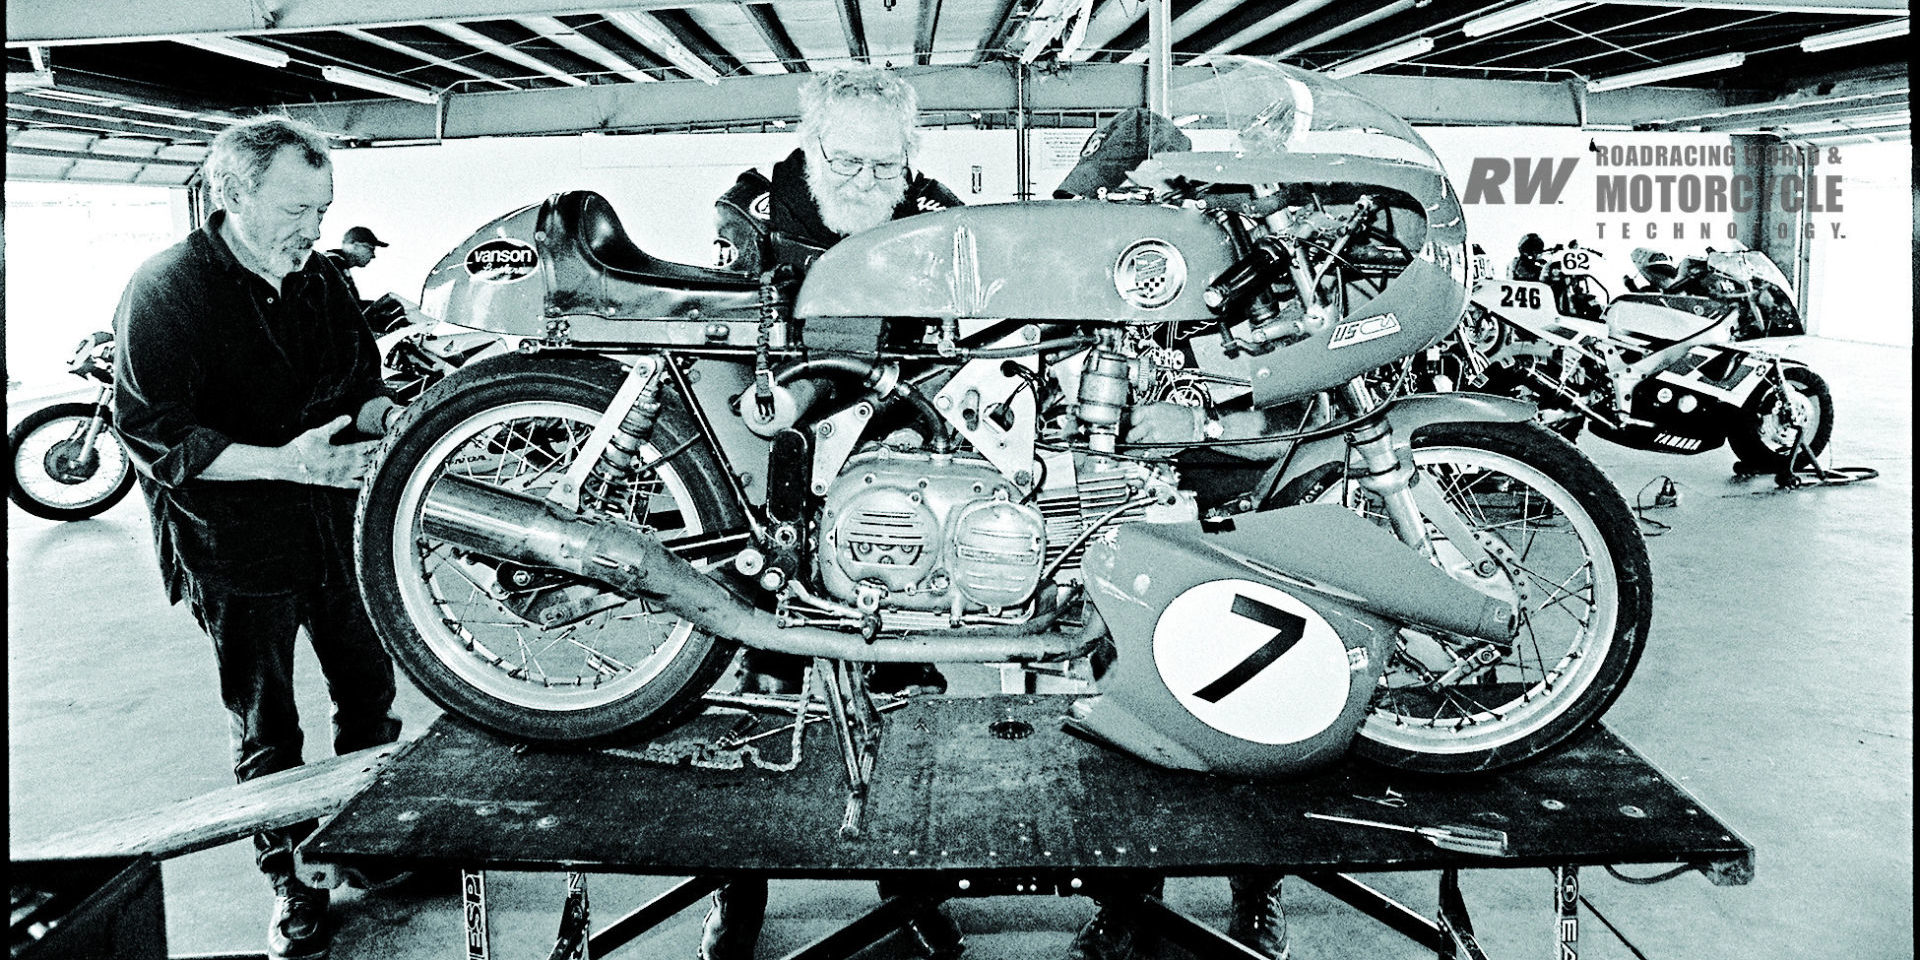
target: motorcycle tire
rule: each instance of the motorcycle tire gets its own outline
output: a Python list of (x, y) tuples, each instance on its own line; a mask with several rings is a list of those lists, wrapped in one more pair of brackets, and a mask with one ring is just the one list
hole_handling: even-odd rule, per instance
[[(700, 709), (702, 695), (718, 680), (735, 652), (735, 644), (706, 634), (678, 617), (556, 572), (502, 563), (429, 537), (420, 527), (423, 504), (432, 485), (447, 471), (540, 496), (564, 473), (625, 377), (624, 367), (605, 357), (508, 354), (479, 362), (443, 379), (403, 412), (386, 439), (359, 499), (355, 545), (362, 597), (383, 644), (420, 689), (442, 707), (485, 728), (521, 740), (592, 745), (628, 742), (673, 725)], [(649, 442), (640, 448), (641, 474), (625, 508), (608, 511), (655, 530), (670, 547), (677, 539), (745, 529), (745, 519), (707, 445), (689, 441), (700, 435), (680, 400), (661, 390), (662, 409)]]
[[(1780, 472), (1792, 455), (1793, 434), (1781, 417), (1781, 390), (1769, 383), (1749, 397), (1734, 428), (1729, 431), (1728, 443), (1745, 471), (1769, 473)], [(1807, 367), (1786, 366), (1781, 370), (1791, 396), (1787, 400), (1797, 408), (1807, 449), (1816, 456), (1824, 452), (1831, 438), (1834, 422), (1834, 406), (1830, 390), (1824, 379)]]
[(1457, 333), (1463, 342), (1470, 345), (1484, 357), (1491, 360), (1497, 358), (1509, 335), (1504, 322), (1477, 303), (1469, 302), (1460, 322)]
[[(1355, 754), (1386, 766), (1419, 773), (1454, 774), (1504, 769), (1545, 756), (1595, 724), (1623, 690), (1641, 657), (1651, 621), (1651, 571), (1645, 543), (1619, 490), (1576, 448), (1536, 423), (1434, 423), (1413, 436), (1412, 448), (1423, 482), (1437, 483), (1462, 516), (1483, 537), (1497, 539), (1496, 554), (1520, 593), (1518, 639), (1490, 666), (1472, 670), (1442, 687), (1436, 681), (1465, 654), (1484, 651), (1485, 643), (1431, 636), (1406, 628), (1354, 744)], [(1329, 463), (1291, 483), (1276, 499), (1277, 506), (1320, 501), (1341, 502), (1384, 525), (1388, 520), (1342, 463)]]
[(29, 514), (49, 520), (72, 521), (94, 517), (119, 503), (134, 486), (135, 475), (130, 457), (111, 427), (111, 414), (104, 409), (92, 450), (79, 451), (79, 444), (95, 414), (96, 404), (85, 402), (55, 404), (28, 414), (9, 433), (9, 499)]

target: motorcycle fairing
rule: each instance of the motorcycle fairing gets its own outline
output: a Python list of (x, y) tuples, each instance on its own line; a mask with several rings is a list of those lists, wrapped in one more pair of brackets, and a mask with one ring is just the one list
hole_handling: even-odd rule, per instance
[(1396, 623), (1446, 620), (1446, 631), (1506, 638), (1513, 608), (1452, 581), (1379, 527), (1334, 504), (1312, 504), (1240, 517), (1233, 531), (1205, 534), (1197, 524), (1131, 524), (1090, 545), (1083, 561), (1090, 595), (1116, 646), (1115, 664), (1099, 682), (1100, 695), (1075, 704), (1072, 725), (1153, 763), (1233, 775), (1274, 776), (1315, 767), (1343, 754), (1398, 640)]

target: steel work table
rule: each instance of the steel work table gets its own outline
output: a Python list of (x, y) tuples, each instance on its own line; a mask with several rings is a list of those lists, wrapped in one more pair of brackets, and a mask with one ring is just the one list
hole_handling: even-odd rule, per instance
[[(486, 957), (484, 869), (567, 871), (572, 874), (556, 958), (589, 943), (593, 957), (612, 951), (732, 878), (887, 879), (914, 895), (897, 895), (792, 957), (808, 960), (848, 956), (886, 935), (927, 902), (960, 896), (1074, 894), (1100, 898), (1115, 882), (1153, 876), (1220, 876), (1259, 870), (1300, 876), (1444, 957), (1482, 957), (1458, 891), (1458, 869), (1550, 867), (1556, 887), (1561, 947), (1578, 936), (1578, 867), (1677, 862), (1698, 867), (1717, 885), (1746, 883), (1752, 875), (1752, 846), (1604, 727), (1544, 762), (1499, 775), (1424, 778), (1350, 760), (1300, 782), (1258, 783), (1159, 769), (1068, 734), (1060, 725), (1071, 696), (1020, 695), (983, 698), (921, 698), (888, 716), (860, 837), (840, 836), (846, 774), (827, 723), (809, 725), (802, 762), (788, 772), (651, 764), (628, 753), (528, 749), (445, 717), (389, 764), (303, 847), (302, 858), (317, 875), (342, 867), (461, 867), (467, 872), (469, 956)], [(642, 874), (693, 877), (589, 938), (584, 874)], [(1307, 819), (1307, 811), (1412, 825), (1473, 824), (1507, 831), (1509, 855), (1490, 857), (1442, 850), (1413, 834)], [(1430, 920), (1349, 877), (1349, 873), (1439, 870), (1440, 916)], [(1256, 956), (1154, 899), (1144, 908), (1168, 940), (1201, 957)], [(661, 740), (713, 739), (740, 719), (710, 711)], [(787, 735), (758, 744), (770, 760), (785, 757)]]

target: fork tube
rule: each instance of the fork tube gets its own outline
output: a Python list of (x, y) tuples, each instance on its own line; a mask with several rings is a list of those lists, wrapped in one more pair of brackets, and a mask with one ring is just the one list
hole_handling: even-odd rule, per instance
[(94, 404), (93, 414), (89, 419), (85, 432), (81, 440), (81, 449), (84, 455), (91, 452), (99, 431), (105, 420), (106, 410), (110, 403), (111, 387), (103, 387), (98, 391)]
[[(1410, 489), (1416, 472), (1410, 457), (1404, 461), (1396, 454), (1391, 428), (1384, 416), (1374, 416), (1366, 419), (1347, 434), (1348, 444), (1360, 459), (1359, 484), (1379, 498), (1398, 537), (1430, 558), (1435, 554), (1425, 524)], [(1363, 380), (1356, 379), (1337, 389), (1341, 399), (1356, 413), (1373, 412), (1380, 405)]]

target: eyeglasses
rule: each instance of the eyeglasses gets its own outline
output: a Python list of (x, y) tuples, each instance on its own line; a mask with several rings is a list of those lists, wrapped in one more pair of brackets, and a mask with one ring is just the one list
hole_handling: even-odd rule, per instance
[(822, 154), (828, 169), (837, 175), (849, 178), (857, 176), (863, 169), (869, 171), (876, 180), (890, 180), (902, 176), (906, 166), (904, 162), (891, 161), (877, 162), (845, 157), (836, 157), (825, 153), (823, 147)]

